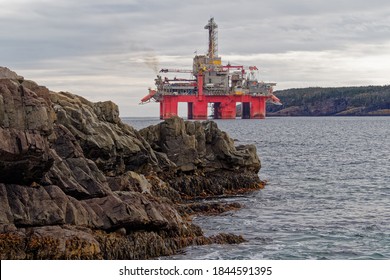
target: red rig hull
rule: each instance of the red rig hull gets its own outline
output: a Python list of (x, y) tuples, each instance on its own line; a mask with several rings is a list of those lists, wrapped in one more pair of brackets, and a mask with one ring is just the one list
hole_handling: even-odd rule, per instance
[(241, 117), (247, 119), (262, 119), (266, 117), (266, 100), (269, 98), (265, 96), (231, 95), (218, 96), (208, 95), (199, 98), (199, 96), (181, 95), (164, 95), (159, 102), (160, 102), (160, 119), (166, 119), (178, 115), (178, 103), (188, 103), (188, 119), (202, 120), (208, 118), (208, 107), (211, 102), (212, 106), (212, 117), (215, 119), (235, 119), (237, 114), (236, 109), (237, 103), (241, 103)]

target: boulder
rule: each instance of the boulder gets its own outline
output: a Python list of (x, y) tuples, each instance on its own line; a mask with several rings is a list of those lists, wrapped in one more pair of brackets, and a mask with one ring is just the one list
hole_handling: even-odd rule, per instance
[(235, 146), (233, 140), (224, 132), (220, 130), (215, 122), (211, 121), (200, 122), (186, 121), (178, 117), (173, 117), (156, 125), (145, 128), (140, 131), (141, 135), (147, 140), (152, 148), (156, 151), (164, 154), (176, 165), (170, 165), (169, 172), (166, 170), (158, 175), (168, 182), (170, 186), (179, 192), (183, 198), (191, 198), (201, 196), (231, 194), (264, 187), (264, 183), (259, 179), (258, 174), (261, 166), (255, 145), (247, 145)]
[(247, 171), (259, 172), (261, 164), (254, 145), (244, 145), (235, 147), (234, 142), (226, 133), (220, 130), (215, 122), (211, 121), (200, 122), (186, 121), (178, 117), (173, 117), (157, 125), (145, 128), (140, 131), (141, 135), (146, 139), (154, 150), (164, 153), (181, 171), (195, 171), (193, 170), (213, 171), (217, 169), (234, 170), (241, 169)]

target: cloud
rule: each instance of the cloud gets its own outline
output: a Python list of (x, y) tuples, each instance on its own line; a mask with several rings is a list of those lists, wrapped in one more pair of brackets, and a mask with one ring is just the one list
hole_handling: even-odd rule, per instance
[(138, 106), (138, 102), (147, 92), (147, 88), (153, 86), (156, 68), (191, 68), (194, 51), (199, 54), (207, 52), (207, 32), (203, 28), (210, 16), (214, 16), (219, 28), (219, 52), (224, 62), (240, 63), (246, 65), (257, 65), (261, 67), (261, 79), (278, 82), (277, 89), (304, 86), (329, 86), (359, 84), (385, 84), (390, 74), (390, 70), (386, 63), (389, 59), (390, 17), (390, 6), (387, 0), (330, 0), (326, 1), (312, 0), (285, 1), (281, 0), (249, 1), (235, 1), (209, 0), (188, 1), (168, 0), (164, 1), (142, 0), (87, 0), (83, 1), (69, 0), (1, 0), (0, 5), (0, 63), (14, 70), (27, 78), (36, 80), (54, 90), (67, 90), (94, 100), (110, 99), (119, 104), (122, 116), (158, 115), (157, 105)]

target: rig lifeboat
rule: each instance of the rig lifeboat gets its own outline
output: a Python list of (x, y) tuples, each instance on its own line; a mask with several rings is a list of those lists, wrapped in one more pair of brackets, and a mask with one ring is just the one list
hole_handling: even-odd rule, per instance
[(282, 105), (282, 104), (279, 98), (278, 99), (275, 95), (271, 94), (270, 97), (270, 99), (269, 99), (272, 104), (277, 105)]

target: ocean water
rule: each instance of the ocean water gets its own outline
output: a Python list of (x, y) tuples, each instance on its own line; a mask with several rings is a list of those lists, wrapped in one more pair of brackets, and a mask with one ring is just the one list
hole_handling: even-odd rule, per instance
[[(247, 242), (237, 245), (213, 245), (189, 247), (179, 254), (168, 258), (173, 259), (351, 259), (390, 259), (390, 117), (273, 117), (262, 120), (217, 120), (219, 128), (227, 132), (238, 144), (255, 144), (262, 163), (260, 178), (269, 181), (265, 189), (239, 197), (229, 198), (224, 200), (239, 202), (243, 205), (242, 209), (211, 217), (198, 216), (192, 221), (202, 227), (206, 235), (228, 232), (243, 235)], [(124, 121), (137, 128), (157, 123), (158, 119), (124, 119)]]

